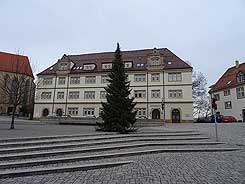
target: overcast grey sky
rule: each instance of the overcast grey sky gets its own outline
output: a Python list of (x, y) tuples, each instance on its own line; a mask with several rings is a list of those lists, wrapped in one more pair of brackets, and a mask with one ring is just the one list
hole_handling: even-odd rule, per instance
[(36, 74), (55, 62), (64, 54), (79, 54), (93, 52), (110, 51), (114, 51), (116, 46), (116, 42), (120, 42), (122, 50), (138, 49), (158, 47), (167, 47), (182, 59), (191, 63), (195, 70), (203, 72), (208, 80), (208, 84), (213, 84), (228, 67), (233, 66), (235, 59), (245, 62), (245, 0), (131, 0), (123, 0), (119, 1), (111, 0), (0, 0), (0, 51), (13, 52), (27, 55), (33, 63), (37, 63)]

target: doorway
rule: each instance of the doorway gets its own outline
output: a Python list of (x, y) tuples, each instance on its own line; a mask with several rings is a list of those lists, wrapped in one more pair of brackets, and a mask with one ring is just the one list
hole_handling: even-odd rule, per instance
[(63, 112), (64, 111), (60, 108), (59, 107), (56, 111), (56, 115), (58, 116), (62, 116)]
[(173, 109), (172, 112), (172, 123), (180, 123), (180, 111), (177, 109)]
[(160, 110), (158, 109), (154, 109), (152, 112), (152, 119), (160, 119)]
[(47, 116), (49, 115), (49, 111), (46, 107), (43, 111), (42, 116), (46, 117)]

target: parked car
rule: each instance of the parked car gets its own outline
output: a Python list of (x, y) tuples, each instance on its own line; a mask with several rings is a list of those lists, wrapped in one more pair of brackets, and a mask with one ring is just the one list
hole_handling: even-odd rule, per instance
[[(195, 122), (198, 123), (214, 123), (215, 121), (214, 115), (210, 115), (212, 116), (202, 117), (197, 118)], [(217, 123), (220, 123), (221, 122), (221, 118), (224, 116), (220, 115), (216, 115), (216, 119)]]
[(237, 122), (236, 118), (232, 116), (222, 116), (221, 121), (221, 122), (225, 122), (223, 123), (228, 122)]

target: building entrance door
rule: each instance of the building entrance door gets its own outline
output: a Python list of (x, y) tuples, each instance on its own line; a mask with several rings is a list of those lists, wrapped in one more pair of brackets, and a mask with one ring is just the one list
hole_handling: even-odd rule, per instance
[(58, 116), (62, 116), (63, 113), (62, 108), (61, 110), (60, 108), (56, 110), (56, 115)]
[(172, 123), (180, 123), (180, 111), (177, 109), (173, 109), (172, 112)]
[(160, 119), (160, 113), (159, 109), (154, 109), (152, 112), (152, 119)]
[(243, 118), (243, 122), (245, 122), (245, 109), (243, 109), (242, 112)]
[(43, 111), (42, 115), (45, 117), (49, 115), (49, 111), (46, 107)]

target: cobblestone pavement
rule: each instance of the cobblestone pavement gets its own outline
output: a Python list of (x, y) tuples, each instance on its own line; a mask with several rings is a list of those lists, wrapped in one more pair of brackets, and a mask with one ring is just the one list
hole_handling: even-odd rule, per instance
[[(0, 184), (60, 184), (78, 184), (82, 183), (91, 184), (144, 183), (149, 184), (156, 184), (160, 183), (167, 184), (200, 184), (245, 184), (245, 123), (236, 123), (232, 124), (218, 124), (219, 140), (227, 143), (231, 146), (238, 146), (242, 149), (240, 151), (228, 152), (206, 153), (199, 152), (193, 153), (166, 153), (137, 156), (132, 156), (125, 158), (113, 159), (105, 159), (106, 161), (125, 160), (134, 160), (135, 162), (131, 164), (110, 168), (101, 169), (86, 171), (82, 171), (61, 173), (44, 175), (12, 178), (4, 179), (0, 180)], [(39, 136), (57, 134), (95, 133), (94, 128), (92, 127), (45, 125), (36, 125), (24, 124), (24, 123), (17, 125), (17, 129), (12, 132), (6, 129), (8, 124), (4, 123), (0, 123), (0, 138), (13, 137)], [(182, 130), (196, 130), (213, 139), (215, 138), (214, 124), (169, 124), (162, 127), (143, 128), (138, 131)]]

